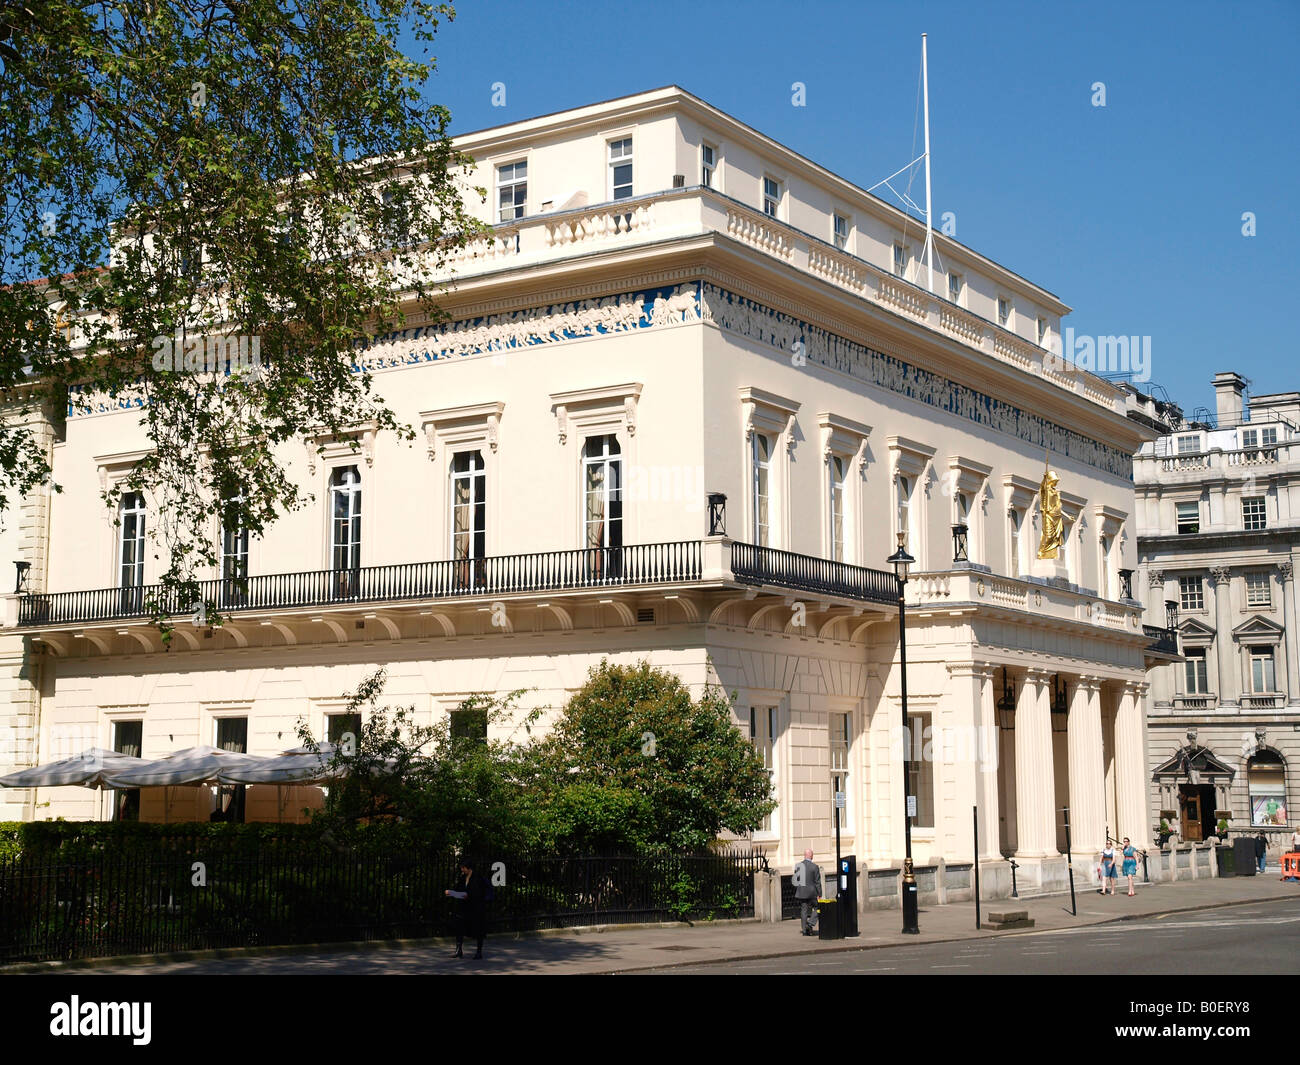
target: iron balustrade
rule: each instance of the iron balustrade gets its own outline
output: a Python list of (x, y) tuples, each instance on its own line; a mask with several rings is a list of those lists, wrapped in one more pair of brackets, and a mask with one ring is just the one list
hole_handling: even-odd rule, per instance
[(1177, 630), (1158, 627), (1144, 624), (1143, 629), (1145, 635), (1153, 641), (1147, 649), (1153, 652), (1178, 655)]
[(732, 542), (731, 547), (732, 570), (736, 579), (749, 584), (774, 585), (802, 591), (827, 594), (893, 605), (898, 603), (898, 585), (893, 572), (874, 570), (841, 562), (740, 542)]
[(175, 592), (165, 596), (161, 585), (27, 595), (19, 603), (19, 626), (38, 626), (149, 617), (155, 605), (164, 617), (196, 614), (200, 600), (208, 608), (223, 612), (450, 598), (693, 581), (701, 577), (701, 543), (697, 541), (603, 547), (515, 555), (267, 575), (197, 582), (192, 602), (182, 602)]

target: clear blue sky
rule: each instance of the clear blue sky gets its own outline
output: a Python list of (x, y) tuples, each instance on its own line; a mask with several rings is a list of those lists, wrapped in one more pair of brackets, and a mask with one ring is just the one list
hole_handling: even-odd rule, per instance
[[(865, 188), (911, 159), (922, 31), (929, 34), (934, 212), (956, 212), (957, 239), (1059, 295), (1074, 311), (1066, 321), (1080, 334), (1151, 336), (1152, 383), (1162, 384), (1187, 412), (1212, 402), (1211, 375), (1231, 368), (1250, 378), (1255, 393), (1300, 389), (1300, 346), (1291, 330), (1299, 303), (1296, 258), (1300, 250), (1300, 124), (1298, 120), (1300, 3), (900, 3), (660, 2), (650, 5), (522, 0), (463, 0), (434, 43), (440, 68), (425, 91), (451, 110), (457, 133), (674, 83)], [(807, 107), (791, 106), (791, 84), (807, 85)], [(507, 86), (507, 107), (491, 106), (491, 84)], [(1092, 107), (1092, 84), (1106, 83), (1106, 107)], [(1245, 211), (1256, 215), (1257, 236), (1241, 235)]]

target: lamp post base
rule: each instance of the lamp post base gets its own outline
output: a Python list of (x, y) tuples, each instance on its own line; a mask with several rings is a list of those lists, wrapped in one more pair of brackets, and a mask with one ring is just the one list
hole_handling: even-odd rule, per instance
[(909, 857), (904, 864), (902, 909), (903, 913), (902, 934), (919, 934), (918, 908), (918, 895), (917, 884), (913, 873), (912, 862)]

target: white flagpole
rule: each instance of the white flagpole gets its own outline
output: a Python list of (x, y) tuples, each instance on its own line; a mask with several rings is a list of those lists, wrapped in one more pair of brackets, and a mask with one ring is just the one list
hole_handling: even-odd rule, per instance
[(924, 121), (924, 147), (926, 190), (926, 226), (925, 255), (927, 267), (927, 290), (934, 294), (933, 262), (933, 239), (931, 205), (930, 133), (929, 124), (927, 41), (927, 34), (922, 34), (922, 62)]

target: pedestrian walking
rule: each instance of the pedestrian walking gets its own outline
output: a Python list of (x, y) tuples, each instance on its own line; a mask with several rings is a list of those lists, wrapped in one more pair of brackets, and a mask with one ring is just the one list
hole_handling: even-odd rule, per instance
[(1101, 874), (1102, 886), (1099, 893), (1115, 895), (1117, 868), (1115, 858), (1115, 851), (1109, 840), (1108, 840), (1102, 852)]
[(794, 875), (795, 895), (800, 904), (802, 934), (806, 936), (814, 935), (813, 928), (817, 913), (816, 904), (821, 892), (821, 873), (819, 868), (813, 861), (813, 850), (807, 849), (804, 854), (804, 860), (795, 867)]
[(457, 942), (454, 958), (463, 958), (463, 943), (466, 936), (476, 939), (475, 959), (481, 959), (485, 933), (487, 885), (482, 875), (476, 871), (474, 860), (463, 857), (460, 862), (460, 877), (455, 888), (446, 890), (445, 895), (457, 900), (456, 934)]
[(1291, 839), (1291, 852), (1300, 852), (1300, 828), (1293, 831)]
[(1122, 856), (1123, 856), (1122, 873), (1128, 880), (1128, 896), (1135, 897), (1134, 880), (1136, 873), (1136, 850), (1131, 844), (1129, 838), (1125, 837), (1123, 841)]
[(1267, 846), (1266, 837), (1262, 830), (1258, 835), (1255, 841), (1255, 852), (1258, 863), (1258, 871), (1262, 874), (1265, 870)]

